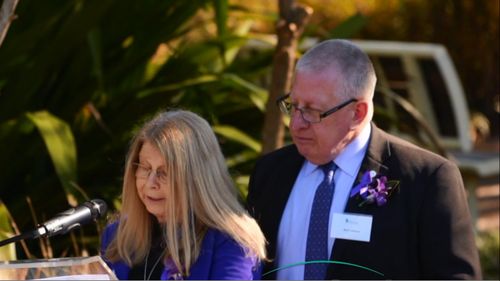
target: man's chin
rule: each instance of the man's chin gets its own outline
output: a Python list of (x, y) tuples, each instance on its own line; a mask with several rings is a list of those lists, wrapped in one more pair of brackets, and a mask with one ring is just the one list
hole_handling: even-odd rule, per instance
[(309, 148), (305, 149), (298, 146), (297, 147), (300, 155), (301, 154), (307, 160), (313, 164), (318, 165), (322, 165), (332, 160), (318, 155), (316, 150)]
[(298, 146), (297, 146), (299, 153), (304, 157), (310, 162), (314, 163), (316, 159), (316, 158), (313, 152), (313, 149), (309, 148), (310, 147), (306, 148)]

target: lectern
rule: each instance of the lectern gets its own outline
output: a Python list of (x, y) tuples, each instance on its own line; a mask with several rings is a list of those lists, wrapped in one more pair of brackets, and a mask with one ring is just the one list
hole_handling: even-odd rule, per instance
[(6, 261), (0, 262), (0, 280), (20, 280), (39, 279), (62, 280), (117, 280), (116, 277), (100, 256), (94, 256), (90, 257), (57, 258), (53, 259), (23, 260), (13, 261)]

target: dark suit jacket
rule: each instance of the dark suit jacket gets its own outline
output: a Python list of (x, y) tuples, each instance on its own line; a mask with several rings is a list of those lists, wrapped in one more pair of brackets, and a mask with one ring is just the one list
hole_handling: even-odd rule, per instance
[[(382, 206), (372, 205), (359, 207), (355, 197), (348, 200), (345, 212), (373, 215), (373, 219), (370, 242), (364, 242), (336, 239), (331, 260), (364, 266), (385, 274), (382, 276), (362, 268), (349, 265), (330, 264), (326, 279), (481, 279), (479, 260), (464, 187), (460, 173), (456, 165), (446, 159), (386, 133), (372, 124), (372, 132), (366, 156), (363, 160), (358, 178), (353, 185), (357, 184), (362, 173), (373, 170), (391, 180), (400, 180), (399, 191), (390, 197), (387, 204)], [(258, 161), (251, 177), (247, 205), (249, 212), (256, 218), (269, 242), (267, 250), (270, 258), (275, 258), (277, 235), (282, 215), (292, 188), (304, 161), (294, 145), (290, 145), (266, 155)], [(277, 267), (269, 262), (263, 269), (263, 274)], [(275, 274), (270, 274), (263, 277), (275, 278)]]
[[(191, 267), (190, 274), (186, 279), (191, 280), (226, 280), (230, 279), (237, 280), (245, 280), (260, 279), (260, 274), (254, 270), (256, 262), (256, 257), (246, 255), (247, 251), (228, 235), (217, 230), (213, 229), (209, 229), (205, 235), (201, 247), (199, 257)], [(104, 258), (105, 261), (115, 274), (119, 280), (128, 279), (129, 273), (131, 269), (124, 261), (111, 262)], [(102, 236), (101, 253), (103, 257), (107, 248), (116, 234), (118, 223), (113, 223), (107, 226)], [(161, 278), (162, 280), (167, 279), (168, 271), (164, 268)]]

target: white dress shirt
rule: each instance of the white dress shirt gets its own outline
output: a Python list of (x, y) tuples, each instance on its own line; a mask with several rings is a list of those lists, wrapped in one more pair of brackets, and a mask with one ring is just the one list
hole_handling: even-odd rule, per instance
[[(312, 204), (317, 187), (323, 180), (323, 173), (317, 166), (306, 160), (303, 165), (296, 180), (286, 205), (279, 228), (276, 261), (278, 268), (283, 268), (277, 271), (277, 280), (302, 280), (304, 276), (304, 267), (307, 238), (310, 216)], [(343, 213), (351, 190), (366, 152), (371, 130), (371, 126), (367, 125), (362, 131), (360, 135), (351, 142), (337, 157), (334, 161), (338, 167), (334, 175), (335, 187), (330, 213), (329, 230), (331, 229), (332, 213)], [(329, 234), (328, 251), (331, 255), (333, 246), (335, 241)]]

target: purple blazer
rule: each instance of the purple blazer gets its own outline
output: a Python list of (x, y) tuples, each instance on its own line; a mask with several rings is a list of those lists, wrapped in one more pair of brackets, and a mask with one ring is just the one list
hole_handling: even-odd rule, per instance
[[(207, 280), (212, 279), (225, 280), (232, 279), (245, 280), (260, 279), (260, 271), (256, 270), (257, 266), (256, 257), (249, 257), (245, 256), (245, 249), (227, 234), (214, 229), (209, 229), (205, 235), (201, 247), (199, 257), (191, 267), (190, 274), (186, 279), (193, 280)], [(114, 223), (107, 226), (102, 237), (101, 254), (108, 265), (114, 272), (118, 279), (127, 279), (131, 269), (124, 261), (111, 262), (104, 258), (104, 254), (109, 244), (115, 236), (118, 224)], [(169, 274), (165, 268), (160, 278), (165, 281)]]

